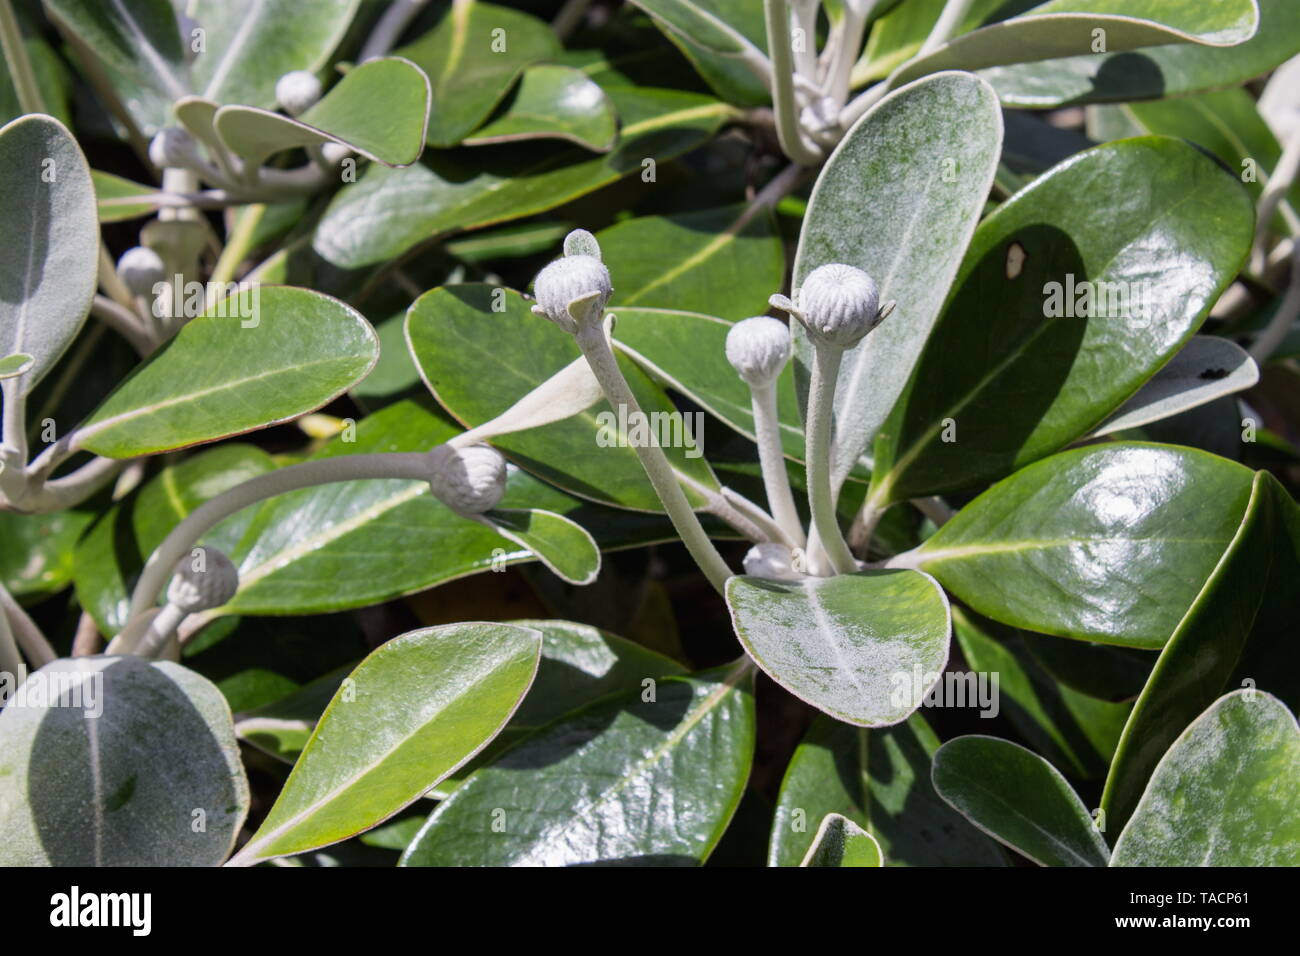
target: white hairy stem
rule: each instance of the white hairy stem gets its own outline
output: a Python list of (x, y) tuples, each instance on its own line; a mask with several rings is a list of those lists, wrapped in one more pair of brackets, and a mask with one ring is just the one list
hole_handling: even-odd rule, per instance
[(764, 0), (769, 52), (772, 64), (772, 92), (778, 140), (784, 153), (794, 162), (806, 166), (818, 165), (823, 158), (821, 150), (807, 140), (800, 124), (795, 105), (793, 73), (794, 69), (789, 20), (784, 0)]
[(751, 387), (751, 406), (754, 418), (756, 439), (768, 506), (787, 543), (793, 548), (805, 546), (805, 534), (793, 496), (781, 443), (775, 382)]
[(806, 461), (809, 503), (817, 540), (835, 572), (841, 574), (851, 573), (857, 570), (856, 562), (839, 528), (830, 481), (830, 460), (833, 404), (844, 349), (814, 340), (814, 352), (810, 386), (808, 420), (806, 436)]

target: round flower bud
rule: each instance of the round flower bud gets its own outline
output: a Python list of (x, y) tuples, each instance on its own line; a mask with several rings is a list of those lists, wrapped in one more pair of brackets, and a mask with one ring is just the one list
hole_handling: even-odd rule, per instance
[(807, 276), (798, 294), (798, 306), (801, 320), (814, 340), (844, 348), (851, 348), (877, 324), (879, 316), (879, 292), (875, 282), (865, 271), (843, 264), (829, 264), (818, 267)]
[(276, 99), (282, 109), (291, 116), (296, 116), (304, 112), (319, 100), (322, 92), (322, 83), (316, 75), (308, 71), (298, 70), (286, 73), (279, 78), (275, 87)]
[(321, 155), (330, 165), (338, 165), (347, 157), (352, 155), (352, 150), (341, 143), (333, 142), (328, 142), (321, 145)]
[(535, 281), (535, 292), (538, 304), (532, 308), (535, 313), (543, 315), (571, 334), (577, 331), (579, 320), (570, 314), (569, 305), (576, 300), (595, 295), (595, 300), (586, 306), (582, 319), (601, 315), (612, 291), (609, 271), (599, 258), (589, 255), (569, 255), (552, 262), (539, 273)]
[(745, 319), (733, 325), (727, 334), (725, 348), (727, 359), (743, 380), (751, 386), (760, 387), (774, 382), (791, 357), (792, 343), (788, 324), (767, 315)]
[(149, 145), (149, 157), (152, 163), (160, 168), (173, 167), (192, 167), (201, 163), (197, 143), (187, 131), (178, 127), (167, 127), (159, 131)]
[(166, 280), (166, 266), (160, 255), (152, 249), (142, 246), (137, 246), (127, 250), (119, 259), (116, 268), (117, 275), (133, 296), (152, 296), (155, 285)]
[(799, 580), (801, 576), (793, 568), (793, 554), (790, 548), (777, 542), (765, 542), (756, 545), (749, 550), (743, 560), (744, 571), (747, 575), (774, 580)]
[(231, 600), (238, 590), (239, 578), (236, 568), (225, 554), (213, 547), (199, 546), (178, 563), (167, 591), (167, 601), (188, 613), (195, 613), (219, 607)]
[(432, 473), (430, 479), (432, 494), (459, 514), (480, 514), (491, 509), (499, 502), (505, 491), (507, 472), (505, 458), (491, 446), (480, 444), (460, 449), (444, 443), (431, 451)]

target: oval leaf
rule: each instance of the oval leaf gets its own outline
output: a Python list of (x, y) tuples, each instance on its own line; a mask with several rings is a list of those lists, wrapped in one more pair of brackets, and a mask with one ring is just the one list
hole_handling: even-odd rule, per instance
[(593, 582), (600, 570), (601, 556), (596, 543), (589, 533), (575, 522), (561, 515), (538, 509), (494, 509), (484, 516), (485, 521), (502, 536), (525, 548), (555, 574), (568, 583), (581, 586)]
[(595, 152), (606, 152), (613, 147), (617, 134), (617, 116), (612, 103), (601, 88), (581, 70), (572, 67), (546, 64), (530, 67), (524, 72), (516, 93), (502, 113), (464, 139), (465, 145), (482, 145), (543, 138), (564, 139)]
[(900, 722), (913, 712), (943, 671), (948, 656), (950, 621), (947, 597), (929, 575), (870, 571), (827, 578), (806, 578), (797, 582), (772, 581), (748, 576), (733, 577), (727, 582), (726, 595), (737, 636), (758, 665), (787, 690), (833, 717), (858, 726), (885, 726)]
[(800, 866), (805, 867), (879, 867), (883, 865), (882, 850), (872, 835), (842, 815), (831, 813), (824, 818), (814, 838), (813, 843)]
[(306, 851), (338, 842), (376, 825), (415, 800), (485, 746), (506, 724), (534, 679), (541, 650), (541, 634), (535, 630), (501, 624), (467, 623), (410, 632), (381, 646), (354, 671), (327, 708), (264, 823), (231, 862), (238, 865)]

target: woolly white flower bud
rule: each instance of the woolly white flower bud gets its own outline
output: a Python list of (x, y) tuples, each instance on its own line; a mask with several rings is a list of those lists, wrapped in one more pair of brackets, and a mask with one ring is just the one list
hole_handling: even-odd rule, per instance
[[(538, 303), (532, 312), (545, 316), (567, 332), (575, 333), (580, 323), (593, 317), (600, 318), (612, 291), (609, 269), (594, 255), (567, 255), (552, 262), (539, 273), (535, 281), (535, 292)], [(585, 300), (578, 307), (576, 316), (569, 308), (580, 300)]]
[(352, 155), (352, 150), (341, 143), (333, 142), (328, 142), (321, 145), (321, 155), (330, 165), (338, 165), (347, 157)]
[(167, 591), (167, 601), (188, 613), (195, 613), (222, 606), (233, 598), (239, 588), (238, 570), (224, 553), (212, 547), (200, 546), (178, 563)]
[(799, 580), (801, 575), (793, 569), (793, 555), (790, 548), (777, 542), (765, 542), (756, 545), (749, 550), (743, 560), (744, 571), (747, 575), (774, 580)]
[(279, 78), (275, 87), (276, 100), (284, 111), (293, 117), (304, 112), (319, 100), (322, 92), (322, 83), (316, 75), (308, 71), (298, 70), (286, 73)]
[(460, 449), (444, 443), (429, 452), (432, 466), (430, 481), (432, 494), (459, 514), (480, 514), (491, 509), (499, 502), (505, 491), (507, 474), (505, 458), (492, 447), (481, 443)]
[(159, 131), (149, 145), (149, 157), (152, 163), (160, 168), (173, 167), (189, 168), (198, 165), (201, 161), (197, 144), (193, 137), (186, 131), (178, 127), (167, 127)]
[(791, 356), (792, 342), (787, 323), (768, 316), (760, 316), (745, 319), (733, 325), (727, 334), (725, 347), (727, 359), (743, 380), (751, 386), (760, 387), (775, 381)]
[(812, 271), (805, 279), (796, 296), (798, 310), (796, 314), (814, 340), (843, 348), (853, 347), (877, 324), (881, 317), (878, 289), (873, 279), (862, 270), (843, 264), (826, 264)]
[(127, 250), (119, 259), (116, 268), (117, 275), (133, 296), (152, 296), (155, 285), (166, 279), (166, 266), (160, 255), (152, 249), (142, 246), (137, 246)]

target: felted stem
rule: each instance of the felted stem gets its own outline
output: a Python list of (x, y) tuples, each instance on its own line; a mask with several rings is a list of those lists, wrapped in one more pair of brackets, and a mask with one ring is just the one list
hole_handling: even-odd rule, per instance
[(24, 114), (43, 113), (47, 111), (32, 64), (23, 41), (20, 27), (10, 0), (0, 0), (0, 44), (21, 110)]
[(1249, 348), (1250, 355), (1261, 365), (1265, 363), (1287, 336), (1300, 314), (1300, 244), (1293, 245), (1290, 281), (1275, 313), (1266, 327)]
[(792, 547), (803, 547), (806, 542), (804, 530), (793, 496), (781, 443), (775, 382), (751, 387), (751, 404), (755, 425), (755, 432), (768, 506), (775, 520)]
[(227, 517), (263, 500), (296, 490), (334, 482), (373, 479), (428, 480), (433, 471), (429, 454), (423, 452), (348, 455), (300, 463), (257, 476), (202, 504), (173, 529), (148, 559), (133, 593), (128, 618), (133, 618), (152, 607), (178, 562), (210, 530)]
[(822, 158), (821, 152), (806, 145), (795, 107), (793, 72), (794, 68), (788, 12), (784, 0), (764, 0), (769, 52), (772, 63), (772, 91), (778, 140), (783, 151), (793, 162), (806, 166), (818, 165)]
[(809, 82), (816, 83), (818, 67), (816, 43), (816, 30), (817, 12), (820, 5), (818, 0), (790, 0), (794, 23), (803, 31), (807, 42), (803, 51), (793, 51), (796, 71)]
[(973, 0), (948, 0), (938, 19), (914, 59), (918, 59), (928, 55), (951, 39), (969, 11)]
[(357, 60), (359, 64), (369, 60), (385, 56), (395, 45), (409, 24), (426, 4), (428, 0), (394, 0), (385, 11), (372, 30)]
[(4, 586), (0, 583), (0, 614), (6, 615), (9, 626), (18, 645), (33, 668), (39, 668), (57, 659), (57, 655), (39, 628), (26, 613)]
[(106, 296), (96, 295), (92, 301), (91, 314), (126, 340), (141, 357), (146, 357), (154, 351), (156, 346), (151, 330), (142, 327), (134, 310), (125, 308)]
[(21, 685), (26, 678), (26, 666), (17, 645), (7, 614), (0, 611), (0, 673), (6, 673), (12, 675), (16, 686)]
[(852, 70), (861, 50), (865, 28), (874, 1), (859, 8), (854, 3), (845, 5), (836, 45), (832, 53), (826, 84), (827, 95), (840, 105), (846, 102), (850, 88)]
[(1253, 253), (1250, 267), (1259, 274), (1265, 271), (1267, 262), (1267, 242), (1270, 235), (1274, 217), (1300, 171), (1300, 126), (1288, 137), (1283, 151), (1259, 199)]
[(816, 529), (818, 539), (836, 573), (843, 574), (856, 572), (858, 566), (841, 533), (836, 516), (830, 480), (830, 452), (832, 441), (832, 412), (837, 379), (843, 355), (842, 349), (814, 341), (814, 353), (810, 386), (806, 452), (808, 491), (813, 525)]
[[(680, 537), (694, 559), (719, 594), (724, 594), (726, 581), (733, 574), (712, 543), (678, 483), (671, 466), (661, 448), (652, 443), (648, 445), (635, 444), (635, 450), (646, 473)], [(622, 374), (600, 323), (589, 321), (581, 325), (575, 338), (611, 405), (616, 409), (622, 406), (639, 419), (642, 413), (638, 403)]]
[(161, 652), (184, 619), (189, 615), (177, 605), (168, 602), (153, 619), (141, 639), (131, 651), (133, 655), (149, 659), (154, 658)]

